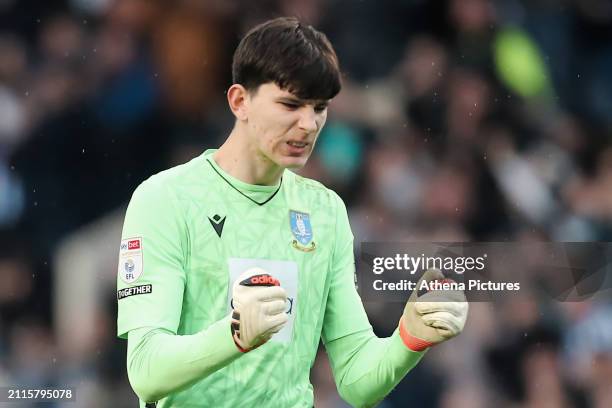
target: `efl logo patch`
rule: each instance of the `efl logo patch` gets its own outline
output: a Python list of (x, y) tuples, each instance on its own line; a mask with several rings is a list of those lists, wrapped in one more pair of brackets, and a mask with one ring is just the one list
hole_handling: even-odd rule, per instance
[(118, 273), (120, 278), (126, 283), (130, 284), (134, 282), (139, 278), (143, 271), (142, 238), (138, 237), (121, 240), (118, 267)]

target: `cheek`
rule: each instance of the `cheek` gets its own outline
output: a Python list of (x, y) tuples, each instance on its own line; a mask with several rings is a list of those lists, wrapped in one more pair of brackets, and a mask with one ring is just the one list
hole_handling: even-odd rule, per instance
[(277, 119), (273, 118), (264, 118), (257, 125), (258, 127), (256, 135), (261, 146), (267, 150), (270, 151), (277, 149), (280, 145), (288, 131), (288, 127)]
[(327, 112), (324, 112), (317, 120), (317, 128), (319, 132), (320, 132), (324, 125), (325, 125), (327, 117)]
[(269, 117), (262, 118), (262, 122), (260, 122), (261, 127), (260, 131), (261, 131), (262, 140), (268, 145), (272, 147), (277, 144), (283, 141), (287, 135), (291, 133), (293, 122), (283, 115), (272, 115)]
[(255, 112), (251, 116), (248, 123), (251, 135), (257, 140), (264, 142), (270, 132), (270, 119), (260, 112)]

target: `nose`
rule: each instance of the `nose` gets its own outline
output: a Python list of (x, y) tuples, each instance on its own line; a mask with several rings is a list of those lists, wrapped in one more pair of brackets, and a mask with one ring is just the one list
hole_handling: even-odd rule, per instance
[(317, 130), (316, 114), (313, 107), (309, 106), (304, 106), (301, 110), (299, 119), (298, 123), (298, 127), (302, 130), (309, 133), (313, 132)]

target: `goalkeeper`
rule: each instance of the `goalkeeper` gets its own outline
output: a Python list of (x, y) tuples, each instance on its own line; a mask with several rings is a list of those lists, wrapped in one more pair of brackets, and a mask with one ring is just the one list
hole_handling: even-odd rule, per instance
[[(468, 307), (462, 292), (430, 292), (417, 299), (413, 293), (395, 332), (388, 339), (375, 337), (354, 285), (353, 239), (344, 204), (337, 194), (317, 182), (298, 176), (290, 170), (304, 166), (326, 121), (328, 102), (341, 90), (340, 72), (335, 52), (325, 35), (293, 18), (277, 18), (255, 27), (241, 40), (233, 59), (233, 84), (227, 91), (228, 104), (236, 119), (233, 130), (219, 150), (208, 150), (189, 162), (156, 175), (142, 183), (133, 194), (125, 217), (118, 266), (118, 336), (128, 340), (127, 366), (129, 379), (142, 407), (313, 407), (313, 390), (308, 377), (322, 337), (340, 395), (353, 406), (371, 406), (382, 400), (422, 357), (428, 348), (460, 333), (465, 323)], [(440, 272), (427, 271), (421, 279), (442, 279)]]

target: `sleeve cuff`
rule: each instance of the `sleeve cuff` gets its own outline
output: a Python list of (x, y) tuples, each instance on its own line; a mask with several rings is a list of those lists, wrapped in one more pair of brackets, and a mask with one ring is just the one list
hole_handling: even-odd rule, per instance
[(400, 336), (399, 329), (396, 329), (391, 338), (391, 346), (389, 350), (395, 357), (394, 357), (397, 361), (401, 361), (401, 365), (404, 367), (409, 367), (411, 369), (416, 365), (427, 352), (427, 349), (420, 351), (415, 351), (407, 348)]
[(419, 352), (423, 351), (432, 346), (434, 344), (427, 341), (411, 335), (405, 327), (403, 318), (400, 318), (399, 327), (398, 332), (401, 339), (405, 346), (412, 351)]

